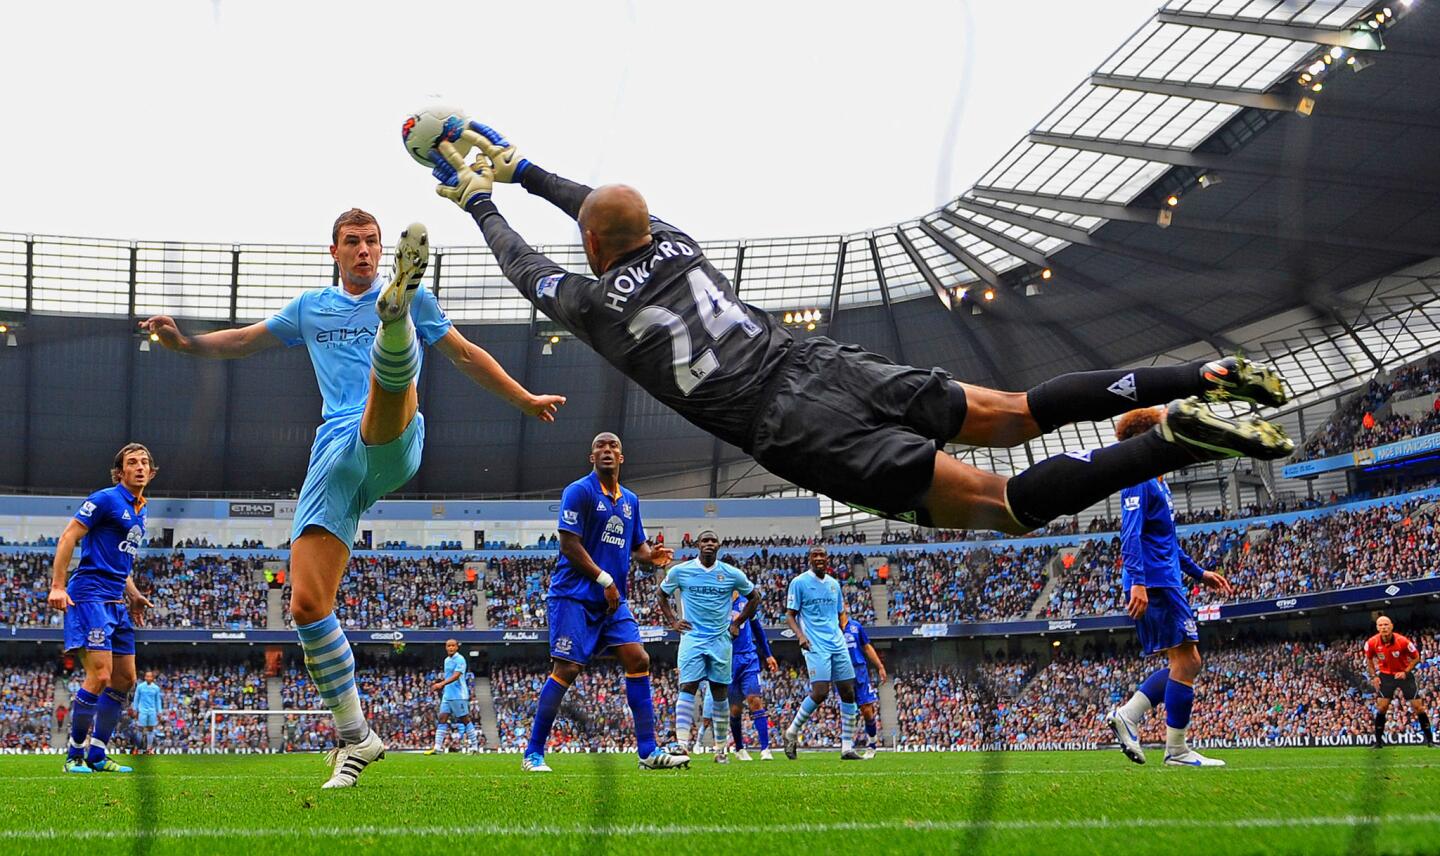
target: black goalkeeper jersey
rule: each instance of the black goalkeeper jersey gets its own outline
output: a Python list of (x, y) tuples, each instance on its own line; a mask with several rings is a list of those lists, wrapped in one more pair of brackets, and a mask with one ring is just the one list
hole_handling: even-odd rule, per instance
[[(507, 278), (545, 315), (563, 326), (645, 390), (697, 426), (748, 452), (752, 425), (766, 385), (793, 345), (793, 336), (768, 313), (741, 302), (729, 281), (706, 259), (695, 240), (673, 226), (652, 218), (650, 245), (626, 257), (598, 279), (567, 271), (530, 246), (513, 230), (491, 202), (472, 207), (472, 213)], [(524, 175), (523, 185), (575, 216), (589, 189), (531, 166)]]

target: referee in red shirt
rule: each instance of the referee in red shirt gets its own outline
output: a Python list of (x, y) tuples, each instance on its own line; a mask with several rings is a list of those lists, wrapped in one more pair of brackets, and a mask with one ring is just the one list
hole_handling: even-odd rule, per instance
[(1421, 726), (1426, 746), (1433, 746), (1433, 737), (1429, 718), (1418, 695), (1413, 667), (1420, 659), (1417, 647), (1410, 639), (1394, 632), (1393, 621), (1382, 614), (1376, 621), (1377, 633), (1366, 642), (1364, 649), (1368, 676), (1379, 691), (1378, 706), (1374, 719), (1375, 739), (1374, 748), (1383, 748), (1385, 723), (1391, 700), (1397, 690), (1408, 700)]

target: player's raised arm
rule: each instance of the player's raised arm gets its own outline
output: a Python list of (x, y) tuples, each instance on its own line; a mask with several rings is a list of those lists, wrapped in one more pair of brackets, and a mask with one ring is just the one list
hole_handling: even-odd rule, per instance
[(493, 165), (495, 181), (503, 183), (518, 183), (533, 195), (539, 196), (562, 210), (573, 219), (578, 219), (581, 206), (592, 190), (589, 186), (569, 180), (540, 168), (519, 154), (517, 147), (496, 130), (484, 124), (471, 120), (463, 137), (477, 146)]
[(558, 395), (537, 395), (527, 390), (508, 373), (486, 350), (471, 342), (452, 326), (444, 336), (436, 342), (436, 347), (461, 371), (475, 383), (520, 410), (545, 422), (555, 422), (557, 408), (566, 403), (566, 397)]
[(140, 329), (155, 336), (164, 347), (170, 350), (205, 358), (224, 359), (242, 358), (282, 343), (281, 338), (271, 331), (268, 326), (274, 320), (256, 323), (245, 327), (220, 330), (193, 336), (183, 334), (172, 316), (158, 315), (139, 322)]

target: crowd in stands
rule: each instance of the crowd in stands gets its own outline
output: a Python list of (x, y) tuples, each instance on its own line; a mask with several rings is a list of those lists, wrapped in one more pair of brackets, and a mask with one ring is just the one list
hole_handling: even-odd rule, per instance
[[(474, 607), (478, 573), (466, 569), (463, 562), (441, 557), (399, 557), (370, 555), (352, 557), (336, 602), (336, 615), (344, 627), (462, 629), (474, 627)], [(288, 627), (294, 625), (287, 609), (285, 619)], [(288, 584), (284, 596), (288, 604)]]
[(49, 669), (32, 667), (4, 665), (0, 667), (0, 750), (34, 751), (49, 747), (52, 726), (56, 721), (53, 676)]
[(206, 556), (187, 559), (181, 554), (143, 557), (137, 560), (132, 574), (136, 585), (154, 604), (149, 617), (155, 625), (169, 627), (220, 627), (239, 629), (265, 626), (267, 609), (265, 590), (258, 578), (263, 574), (263, 560)]
[(1001, 733), (1000, 718), (1036, 671), (1037, 663), (1034, 658), (990, 658), (975, 664), (918, 668), (897, 667), (893, 672), (899, 721), (884, 731), (893, 734), (898, 745), (911, 749), (944, 750), (972, 747), (995, 740)]
[(1025, 617), (1047, 582), (1047, 567), (1055, 555), (1053, 548), (1009, 546), (1002, 550), (993, 548), (925, 553), (898, 552), (892, 559), (890, 621), (897, 624), (989, 620)]
[[(567, 692), (551, 733), (548, 752), (590, 751), (635, 751), (633, 719), (627, 703), (623, 671), (615, 662), (594, 662), (586, 669)], [(490, 676), (496, 716), (500, 750), (521, 751), (526, 745), (539, 693), (550, 672), (549, 666), (538, 664), (521, 665), (505, 664), (492, 667)], [(651, 677), (657, 736), (663, 744), (673, 738), (674, 710), (678, 692), (674, 668), (657, 668)]]
[[(1425, 361), (1398, 369), (1385, 380), (1373, 380), (1361, 391), (1345, 401), (1327, 421), (1307, 439), (1294, 460), (1319, 458), (1376, 446), (1413, 436), (1418, 436), (1440, 430), (1440, 366), (1440, 358), (1433, 356)], [(1431, 408), (1421, 417), (1400, 416), (1376, 417), (1375, 413), (1389, 402), (1422, 397), (1436, 397)]]
[[(249, 664), (210, 664), (189, 659), (154, 662), (143, 660), (137, 664), (142, 680), (145, 671), (154, 671), (161, 691), (161, 712), (156, 730), (154, 748), (161, 753), (204, 751), (210, 747), (210, 710), (265, 709), (268, 705), (263, 668)], [(262, 752), (270, 748), (264, 717), (229, 714), (217, 718), (216, 748), (223, 751)], [(124, 712), (111, 744), (120, 752), (132, 752), (147, 745), (132, 708)], [(84, 681), (84, 670), (78, 667), (68, 680), (71, 698)]]

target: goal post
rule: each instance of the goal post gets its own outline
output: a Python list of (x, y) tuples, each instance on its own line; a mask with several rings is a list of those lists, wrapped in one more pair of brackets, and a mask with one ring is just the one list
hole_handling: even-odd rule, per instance
[(310, 716), (329, 717), (333, 714), (328, 710), (270, 709), (211, 709), (208, 714), (209, 724), (209, 748), (212, 753), (217, 752), (217, 745), (218, 723), (220, 717), (228, 715), (241, 716), (255, 716), (262, 717), (268, 723), (270, 717), (299, 717)]

